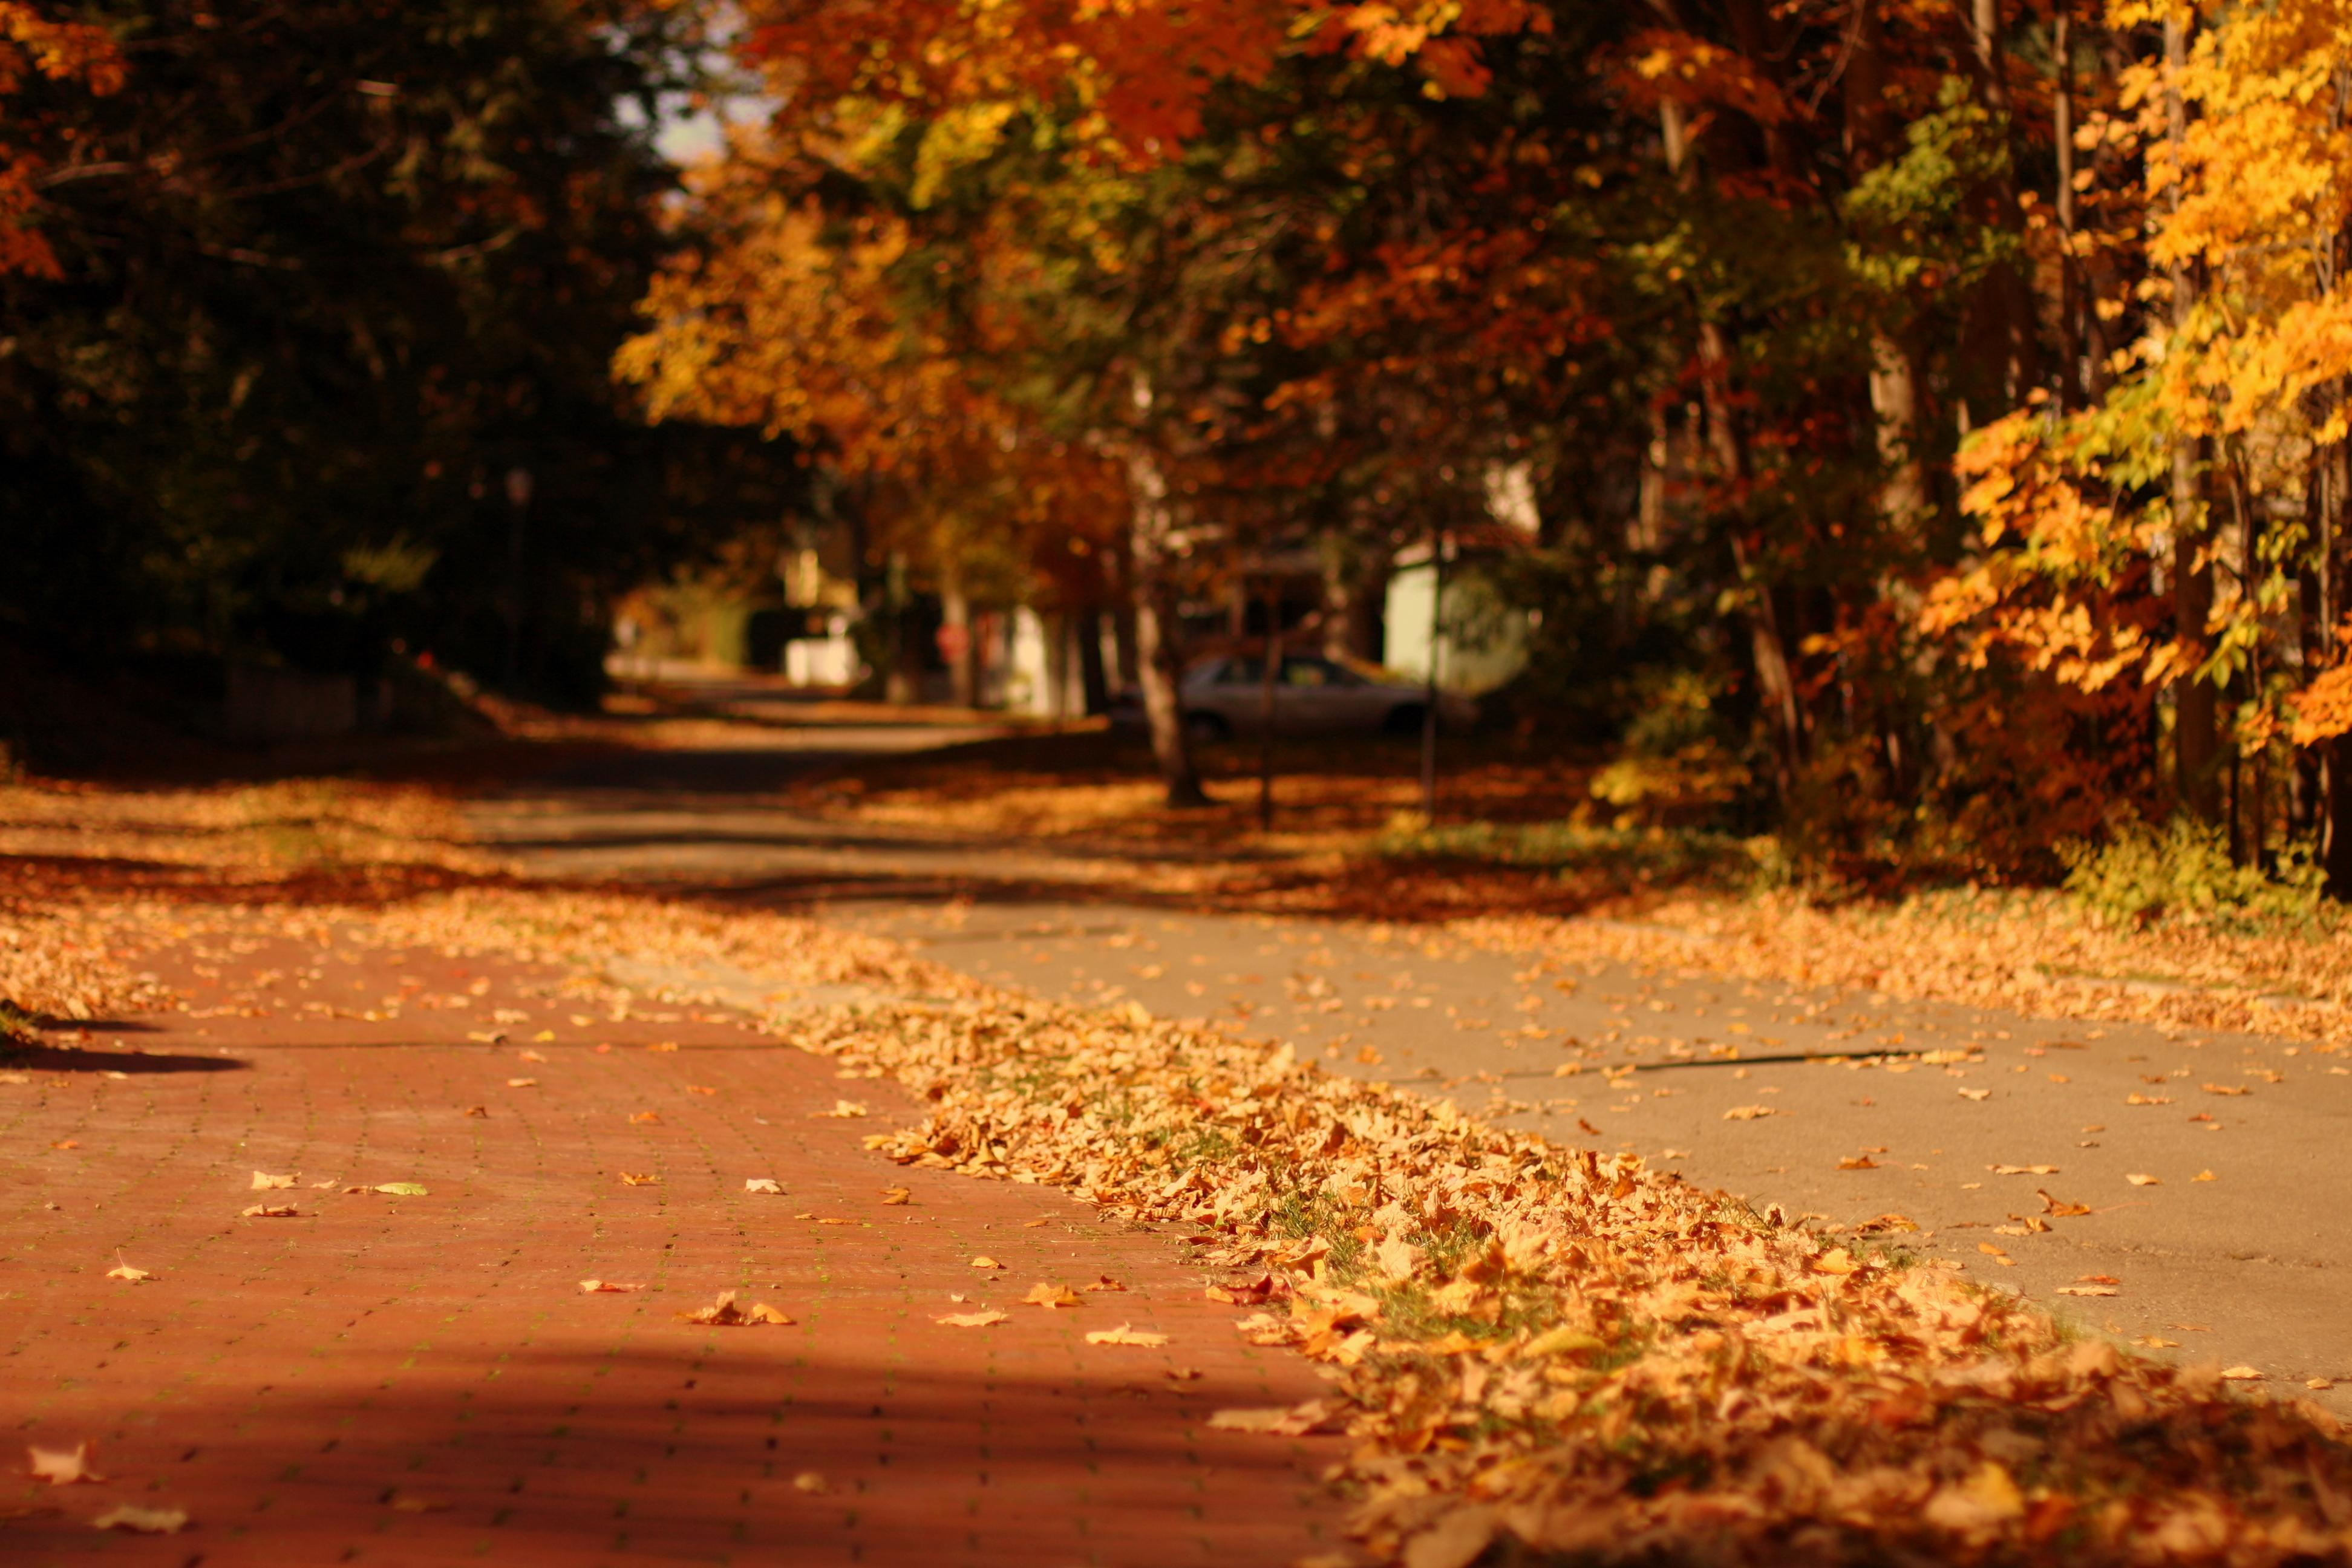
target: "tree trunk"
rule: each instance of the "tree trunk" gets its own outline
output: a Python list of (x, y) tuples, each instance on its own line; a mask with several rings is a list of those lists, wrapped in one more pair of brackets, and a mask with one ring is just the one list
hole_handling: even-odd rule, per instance
[[(1706, 439), (1731, 501), (1731, 538), (1738, 571), (1755, 596), (1747, 616), (1760, 697), (1774, 736), (1777, 789), (1784, 802), (1791, 795), (1803, 752), (1804, 725), (1770, 584), (1759, 576), (1745, 531), (1750, 467), (1746, 439), (1731, 398), (1729, 337), (1719, 322), (1703, 319), (1699, 328), (1698, 355)], [(1681, 105), (1669, 98), (1659, 106), (1662, 140), (1667, 167), (1685, 191), (1696, 188), (1696, 174), (1689, 128)], [(1664, 0), (1652, 0), (1666, 15), (1673, 12)]]
[(971, 708), (976, 700), (975, 650), (973, 646), (970, 601), (959, 579), (950, 575), (942, 585), (942, 625), (939, 638), (940, 649), (950, 670), (950, 700), (957, 706)]
[[(2038, 311), (2029, 279), (2013, 265), (2002, 262), (1987, 274), (1982, 297), (2002, 353), (2002, 391), (2005, 405), (2015, 406), (2041, 379)], [(2008, 89), (1997, 0), (1972, 0), (1969, 14), (1971, 44), (1980, 100), (2000, 123), (2005, 141), (2010, 136), (2011, 96)], [(1994, 223), (2013, 237), (2021, 237), (2025, 227), (2013, 176), (2004, 174), (1991, 183)]]
[[(2352, 455), (2341, 442), (2320, 452), (2314, 463), (2316, 505), (2317, 613), (2311, 640), (2315, 649), (2315, 667), (2325, 668), (2344, 657), (2338, 640), (2345, 608), (2343, 544), (2348, 491), (2352, 493)], [(2329, 891), (2339, 900), (2352, 900), (2352, 736), (2335, 738), (2319, 749), (2318, 802), (2321, 815), (2321, 860)], [(2338, 395), (2352, 395), (2352, 386), (2338, 383)]]
[(1791, 795), (1803, 759), (1805, 726), (1771, 583), (1762, 574), (1746, 535), (1746, 489), (1751, 475), (1748, 449), (1730, 395), (1728, 339), (1718, 323), (1703, 322), (1700, 333), (1703, 407), (1717, 463), (1736, 496), (1731, 532), (1736, 565), (1754, 597), (1747, 615), (1751, 649), (1762, 703), (1773, 731), (1777, 784), (1784, 801)]
[(1131, 586), (1135, 611), (1137, 670), (1153, 751), (1164, 782), (1168, 806), (1185, 808), (1213, 804), (1202, 786), (1184, 729), (1180, 689), (1183, 668), (1176, 587), (1170, 576), (1168, 535), (1172, 525), (1166, 484), (1154, 456), (1139, 447), (1129, 455), (1128, 466), (1132, 504), (1130, 536)]
[(2058, 329), (2061, 366), (2059, 396), (2062, 408), (2079, 409), (2085, 402), (2086, 380), (2083, 374), (2083, 338), (2078, 322), (2082, 310), (2078, 259), (2074, 252), (2076, 226), (2075, 158), (2074, 120), (2071, 0), (2060, 0), (2054, 15), (2052, 47), (2055, 68), (2053, 96), (2053, 140), (2057, 162), (2055, 207), (2061, 247), (2060, 278), (2061, 290)]
[[(1877, 452), (1887, 476), (1880, 495), (1880, 510), (1897, 537), (1916, 537), (1930, 502), (1925, 465), (1919, 449), (1920, 380), (1916, 359), (1883, 321), (1872, 327), (1872, 364), (1868, 380)], [(1893, 119), (1886, 100), (1883, 25), (1875, 0), (1855, 0), (1849, 61), (1843, 79), (1843, 134), (1850, 176), (1857, 180), (1884, 162), (1888, 153)]]
[(1104, 656), (1104, 619), (1100, 609), (1087, 608), (1076, 616), (1077, 652), (1086, 715), (1108, 713), (1110, 704), (1110, 693)]
[[(2181, 437), (2173, 444), (2170, 495), (2172, 525), (2175, 636), (2189, 647), (2191, 662), (2201, 662), (2207, 622), (2213, 604), (2214, 581), (2210, 561), (2200, 562), (2205, 527), (2200, 442)], [(2210, 824), (2220, 819), (2216, 692), (2210, 682), (2184, 675), (2176, 688), (2175, 730), (2177, 789), (2183, 805), (2199, 819)], [(2186, 108), (2178, 88), (2178, 73), (2185, 68), (2188, 47), (2187, 21), (2177, 14), (2165, 20), (2168, 134), (2177, 156), (2186, 140)], [(2197, 279), (2187, 263), (2176, 261), (2171, 268), (2172, 321), (2176, 333), (2189, 329), (2197, 301)], [(2170, 198), (2176, 212), (2181, 196), (2176, 184)]]

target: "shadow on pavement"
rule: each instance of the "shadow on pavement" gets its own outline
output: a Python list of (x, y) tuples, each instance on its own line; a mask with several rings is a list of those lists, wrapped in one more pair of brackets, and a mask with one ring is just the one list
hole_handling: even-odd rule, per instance
[[(194, 1072), (201, 1073), (242, 1070), (249, 1064), (234, 1058), (182, 1054), (153, 1054), (89, 1050), (74, 1047), (25, 1046), (0, 1048), (0, 1067), (19, 1071), (64, 1073), (110, 1071), (127, 1077)], [(120, 1030), (145, 1027), (130, 1024), (99, 1024), (75, 1020), (60, 1020), (48, 1022), (46, 1026), (68, 1027), (76, 1026)]]
[(643, 1560), (885, 1564), (1105, 1563), (1142, 1567), (1182, 1557), (1269, 1568), (1336, 1545), (1340, 1507), (1313, 1474), (1337, 1454), (1337, 1439), (1276, 1439), (1200, 1431), (1217, 1404), (1253, 1403), (1255, 1388), (1210, 1379), (1174, 1388), (1150, 1364), (1085, 1380), (1006, 1376), (978, 1343), (947, 1352), (971, 1370), (911, 1367), (876, 1341), (871, 1363), (814, 1352), (805, 1330), (697, 1330), (669, 1323), (666, 1309), (649, 1328), (674, 1348), (614, 1351), (474, 1345), (381, 1383), (387, 1367), (310, 1368), (342, 1386), (306, 1391), (257, 1362), (170, 1404), (160, 1425), (98, 1418), (85, 1430), (40, 1429), (38, 1442), (66, 1446), (92, 1437), (110, 1482), (39, 1497), (58, 1514), (0, 1521), (0, 1555), (44, 1563), (58, 1552), (163, 1562), (132, 1538), (93, 1535), (88, 1521), (121, 1502), (186, 1510), (190, 1521), (168, 1559), (247, 1562), (428, 1561), (601, 1562), (613, 1553)]

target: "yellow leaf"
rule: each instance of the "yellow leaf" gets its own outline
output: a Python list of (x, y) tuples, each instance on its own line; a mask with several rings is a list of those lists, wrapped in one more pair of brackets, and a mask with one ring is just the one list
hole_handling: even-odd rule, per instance
[(54, 1486), (105, 1480), (90, 1465), (89, 1442), (85, 1441), (69, 1449), (52, 1449), (28, 1446), (29, 1470), (34, 1479), (46, 1481)]
[(983, 1328), (1007, 1320), (1010, 1315), (1001, 1311), (988, 1310), (980, 1312), (951, 1314), (934, 1320), (940, 1325), (962, 1328)]
[(1129, 1346), (1147, 1348), (1160, 1346), (1168, 1342), (1168, 1336), (1160, 1333), (1132, 1330), (1126, 1322), (1112, 1329), (1091, 1331), (1085, 1336), (1087, 1342), (1094, 1344)]
[(92, 1527), (100, 1530), (123, 1530), (137, 1533), (160, 1534), (176, 1533), (187, 1524), (189, 1516), (185, 1510), (149, 1508), (128, 1504), (121, 1504), (91, 1520)]
[(1039, 1282), (1022, 1300), (1024, 1304), (1035, 1304), (1050, 1309), (1064, 1307), (1074, 1307), (1079, 1304), (1078, 1295), (1067, 1286)]

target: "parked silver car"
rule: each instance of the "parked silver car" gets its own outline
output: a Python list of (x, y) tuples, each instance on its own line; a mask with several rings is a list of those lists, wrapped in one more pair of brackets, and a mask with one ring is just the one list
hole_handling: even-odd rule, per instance
[[(1275, 728), (1277, 733), (1419, 732), (1428, 698), (1424, 683), (1402, 679), (1381, 668), (1315, 655), (1289, 655), (1284, 658), (1275, 690)], [(1209, 742), (1257, 731), (1263, 714), (1264, 662), (1255, 655), (1213, 658), (1189, 671), (1179, 688), (1188, 735), (1195, 741)], [(1444, 689), (1437, 694), (1440, 727), (1449, 731), (1474, 727), (1479, 711), (1475, 700)]]

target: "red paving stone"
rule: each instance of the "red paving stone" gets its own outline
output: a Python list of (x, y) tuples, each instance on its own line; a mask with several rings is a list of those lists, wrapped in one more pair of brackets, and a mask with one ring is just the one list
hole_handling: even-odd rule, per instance
[[(1244, 1344), (1166, 1238), (1117, 1226), (1058, 1192), (892, 1165), (862, 1150), (860, 1137), (915, 1113), (894, 1083), (839, 1079), (833, 1063), (754, 1035), (728, 1013), (677, 1007), (624, 1019), (555, 994), (558, 973), (527, 964), (323, 948), (257, 934), (232, 954), (218, 936), (146, 960), (168, 984), (225, 983), (191, 994), (194, 1012), (113, 1021), (23, 1064), (31, 1082), (0, 1086), (0, 1407), (16, 1449), (92, 1441), (105, 1484), (51, 1489), (0, 1472), (0, 1509), (57, 1508), (56, 1516), (0, 1521), (0, 1560), (16, 1568), (100, 1558), (138, 1564), (711, 1563), (1276, 1564), (1338, 1548), (1341, 1506), (1317, 1479), (1341, 1439), (1251, 1437), (1206, 1428), (1214, 1408), (1297, 1403), (1325, 1386), (1299, 1359)], [(790, 1311), (792, 1327), (712, 1329), (674, 1321), (728, 1289)], [(95, 1531), (88, 1521), (122, 1501), (188, 1510), (190, 1528), (168, 1538)], [(1055, 1313), (1017, 1302), (1036, 1280), (1086, 1282), (1108, 1272), (1131, 1287)], [(1125, 1321), (1171, 1336), (1161, 1350), (1087, 1346), (1083, 1333)], [(1013, 1314), (990, 1329), (952, 1330), (934, 1319), (986, 1306)], [(646, 1283), (644, 1293), (581, 1295), (586, 1277)], [(341, 1192), (395, 1180), (425, 1184), (423, 1198)], [(238, 1218), (252, 1203), (292, 1199), (299, 1218)], [(253, 1171), (301, 1174), (291, 1192), (253, 1192)], [(119, 1255), (156, 1277), (136, 1284), (105, 1277)], [(870, 1108), (866, 1120), (818, 1116), (846, 1097)], [(779, 1179), (784, 1197), (747, 1194), (755, 1176)], [(658, 1185), (624, 1186), (620, 1171), (656, 1173)]]

